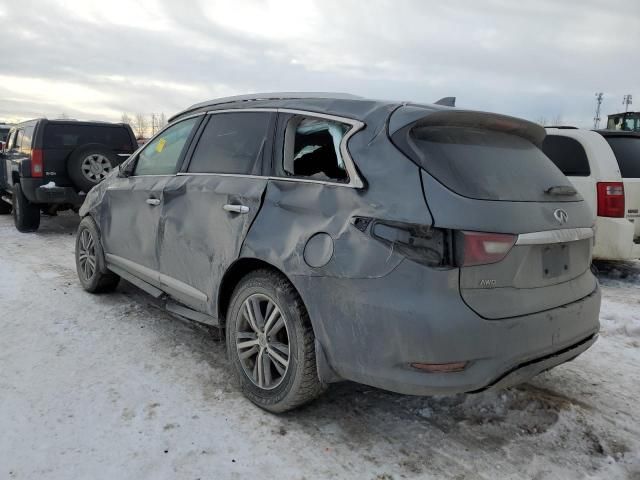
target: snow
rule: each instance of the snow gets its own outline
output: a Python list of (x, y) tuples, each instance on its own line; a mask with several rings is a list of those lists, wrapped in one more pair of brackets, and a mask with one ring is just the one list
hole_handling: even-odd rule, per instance
[(56, 183), (52, 181), (51, 181), (46, 184), (41, 186), (40, 188), (47, 189), (52, 189), (56, 187)]
[(351, 383), (335, 384), (321, 399), (303, 409), (279, 416), (263, 412), (241, 397), (226, 366), (224, 346), (204, 328), (179, 320), (154, 306), (149, 296), (124, 283), (115, 294), (90, 295), (78, 287), (73, 254), (77, 216), (45, 217), (37, 234), (19, 234), (8, 215), (0, 219), (0, 479), (126, 479), (269, 478), (290, 479), (355, 478), (369, 479), (452, 478), (623, 479), (640, 477), (640, 264), (627, 264), (622, 274), (617, 268), (602, 269), (602, 335), (594, 347), (574, 361), (541, 375), (519, 388), (481, 394), (426, 398), (402, 396)]

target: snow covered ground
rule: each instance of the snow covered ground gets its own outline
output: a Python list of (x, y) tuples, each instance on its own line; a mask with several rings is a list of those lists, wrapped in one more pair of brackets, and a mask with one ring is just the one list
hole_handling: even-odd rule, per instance
[(226, 367), (224, 345), (214, 339), (206, 329), (181, 321), (154, 307), (148, 296), (125, 284), (114, 294), (93, 296), (80, 290), (72, 257), (76, 216), (66, 215), (44, 220), (38, 234), (19, 234), (7, 215), (0, 218), (0, 479), (179, 479), (273, 478), (284, 479), (349, 478), (385, 480), (408, 478), (494, 479), (499, 478), (569, 478), (640, 479), (640, 264), (602, 265), (603, 304), (601, 337), (594, 347), (575, 361), (555, 369), (516, 389), (474, 395), (430, 398), (407, 397), (348, 383), (334, 385), (320, 400), (303, 409), (278, 417), (257, 409), (238, 393)]

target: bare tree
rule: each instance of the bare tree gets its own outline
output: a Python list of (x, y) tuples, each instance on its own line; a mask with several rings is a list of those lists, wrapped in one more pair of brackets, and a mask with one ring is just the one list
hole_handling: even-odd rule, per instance
[(148, 128), (148, 123), (146, 118), (143, 113), (136, 113), (133, 121), (132, 126), (136, 134), (137, 138), (144, 138)]
[(159, 127), (160, 129), (165, 127), (167, 124), (167, 119), (165, 114), (163, 113), (165, 112), (161, 112), (159, 118)]
[(121, 122), (130, 125), (132, 122), (132, 120), (126, 112), (123, 112), (121, 116)]
[(70, 117), (64, 112), (62, 112), (59, 116), (58, 118), (63, 119), (67, 119)]
[(553, 117), (552, 121), (552, 125), (557, 126), (561, 126), (563, 122), (562, 116), (561, 114), (557, 114)]
[(535, 121), (537, 123), (543, 126), (547, 125), (547, 118), (543, 116), (539, 116)]

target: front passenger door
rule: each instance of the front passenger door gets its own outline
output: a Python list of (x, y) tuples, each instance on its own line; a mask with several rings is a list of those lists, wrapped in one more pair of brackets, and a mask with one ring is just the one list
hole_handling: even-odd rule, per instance
[(121, 176), (111, 181), (105, 195), (106, 204), (100, 219), (100, 226), (107, 263), (120, 267), (149, 283), (160, 287), (158, 256), (159, 240), (159, 226), (162, 212), (163, 190), (168, 181), (176, 175), (193, 134), (202, 117), (193, 117), (172, 125), (159, 134), (122, 168), (126, 170), (129, 166), (129, 162), (134, 162), (135, 166), (130, 176)]

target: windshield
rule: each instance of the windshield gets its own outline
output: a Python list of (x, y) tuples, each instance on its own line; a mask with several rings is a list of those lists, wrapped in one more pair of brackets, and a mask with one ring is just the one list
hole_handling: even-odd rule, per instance
[(631, 131), (640, 131), (640, 112), (630, 112), (632, 113), (619, 114), (609, 117), (607, 125), (607, 128), (612, 130)]

